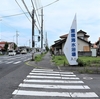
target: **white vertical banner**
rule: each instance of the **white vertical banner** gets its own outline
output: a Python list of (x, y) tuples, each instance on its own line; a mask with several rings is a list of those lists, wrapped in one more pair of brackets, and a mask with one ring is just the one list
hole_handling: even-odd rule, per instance
[(76, 14), (72, 23), (72, 25), (70, 29), (69, 33), (64, 46), (63, 51), (70, 65), (77, 65), (78, 64), (77, 61), (78, 57), (77, 44), (77, 25)]

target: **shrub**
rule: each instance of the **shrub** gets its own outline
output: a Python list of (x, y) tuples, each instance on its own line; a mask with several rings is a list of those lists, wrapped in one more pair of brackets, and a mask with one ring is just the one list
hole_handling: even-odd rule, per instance
[(79, 66), (85, 66), (87, 64), (85, 63), (80, 59), (78, 57), (77, 61)]

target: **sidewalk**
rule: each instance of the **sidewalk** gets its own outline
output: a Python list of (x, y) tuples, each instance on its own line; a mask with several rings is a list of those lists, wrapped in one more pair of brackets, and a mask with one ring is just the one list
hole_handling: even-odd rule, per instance
[[(42, 61), (36, 63), (35, 61), (29, 61), (28, 63), (29, 65), (34, 67), (37, 68), (51, 69), (55, 70), (66, 71), (67, 72), (68, 71), (77, 73), (82, 72), (84, 73), (84, 71), (88, 71), (86, 72), (88, 73), (92, 71), (94, 71), (95, 74), (97, 72), (97, 68), (95, 67), (88, 67), (74, 66), (55, 66), (54, 63), (51, 62), (51, 56), (49, 52), (44, 56)], [(98, 69), (100, 72), (100, 67)], [(99, 72), (98, 71), (98, 73), (99, 73)]]
[(58, 71), (58, 67), (54, 65), (51, 61), (51, 56), (49, 52), (43, 57), (42, 61), (38, 62), (32, 61), (27, 62), (29, 63), (27, 64), (36, 68), (43, 68), (48, 69), (52, 69), (56, 70), (57, 69)]
[(36, 63), (35, 61), (29, 61), (28, 64), (30, 66), (32, 66), (36, 68), (43, 68), (48, 69), (59, 70), (62, 71), (60, 70), (65, 71), (73, 71), (73, 72), (77, 71), (83, 67), (69, 66), (55, 66), (53, 62), (51, 60), (52, 57), (50, 53), (49, 52), (43, 57), (42, 61)]

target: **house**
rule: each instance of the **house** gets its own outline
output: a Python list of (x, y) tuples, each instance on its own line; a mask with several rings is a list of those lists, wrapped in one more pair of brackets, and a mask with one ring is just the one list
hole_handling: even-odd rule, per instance
[(100, 36), (99, 39), (98, 38), (97, 42), (94, 43), (92, 47), (97, 50), (97, 56), (100, 56)]
[(100, 36), (98, 40), (94, 45), (96, 48), (100, 48)]
[(7, 42), (0, 42), (0, 52), (3, 48), (4, 50), (5, 43)]
[(27, 52), (30, 52), (31, 48), (26, 46), (19, 46), (17, 50), (21, 51), (20, 52), (24, 50), (27, 50)]
[[(91, 43), (92, 42), (88, 41), (89, 35), (87, 35), (87, 33), (82, 30), (79, 30), (77, 33), (77, 41), (78, 45), (77, 43), (78, 47), (78, 51), (81, 52), (79, 51), (83, 52), (81, 51), (89, 52), (91, 49)], [(56, 54), (63, 54), (63, 48), (68, 36), (68, 34), (67, 34), (60, 36), (60, 39), (54, 42), (56, 43), (53, 45), (52, 46), (54, 50), (55, 55)]]
[(8, 50), (14, 50), (14, 42), (7, 42), (4, 41), (0, 42), (0, 51), (4, 50), (5, 44), (8, 43)]

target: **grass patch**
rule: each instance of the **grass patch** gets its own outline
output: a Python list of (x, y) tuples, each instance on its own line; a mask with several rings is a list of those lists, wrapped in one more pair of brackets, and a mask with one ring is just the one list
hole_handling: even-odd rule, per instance
[[(78, 61), (80, 67), (81, 66), (90, 66), (88, 67), (93, 66), (100, 67), (100, 57), (79, 57), (77, 61)], [(68, 65), (68, 62), (65, 56), (52, 56), (52, 62), (56, 62), (54, 63), (59, 66), (60, 65), (65, 65), (63, 64)]]
[(47, 53), (41, 53), (43, 54), (36, 55), (34, 60), (37, 62), (41, 61), (45, 55)]
[[(76, 70), (80, 73), (91, 73), (89, 74), (94, 73), (100, 73), (100, 57), (79, 57), (77, 61), (78, 61), (78, 66), (76, 67), (77, 69)], [(69, 66), (69, 64), (65, 56), (52, 56), (52, 61), (53, 63), (54, 61), (55, 65), (60, 66)]]
[(58, 66), (63, 66), (68, 65), (68, 62), (65, 56), (52, 56), (52, 62), (56, 63), (54, 64)]
[(93, 66), (98, 66), (98, 64), (100, 68), (100, 57), (79, 57), (78, 60), (80, 60), (83, 64), (83, 66), (90, 66), (88, 67)]

